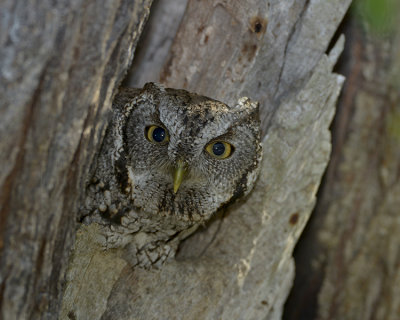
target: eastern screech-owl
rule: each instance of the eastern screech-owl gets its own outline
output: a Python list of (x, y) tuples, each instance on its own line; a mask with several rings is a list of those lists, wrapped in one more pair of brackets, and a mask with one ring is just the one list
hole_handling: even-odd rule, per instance
[(101, 149), (93, 168), (93, 176), (88, 187), (85, 207), (83, 211), (85, 223), (97, 223), (101, 225), (105, 248), (124, 248), (125, 258), (133, 265), (144, 267), (159, 266), (169, 257), (174, 255), (180, 240), (194, 231), (198, 226), (206, 221), (220, 208), (251, 191), (258, 173), (261, 151), (258, 104), (242, 97), (233, 108), (218, 101), (183, 90), (165, 88), (158, 84), (148, 83), (141, 89), (125, 88), (120, 90), (114, 101), (113, 112)]

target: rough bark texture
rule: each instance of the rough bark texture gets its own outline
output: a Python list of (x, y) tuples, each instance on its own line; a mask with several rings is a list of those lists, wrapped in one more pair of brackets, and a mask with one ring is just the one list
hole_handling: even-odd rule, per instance
[[(247, 200), (216, 216), (209, 226), (183, 243), (177, 259), (160, 270), (132, 270), (124, 261), (90, 246), (91, 240), (78, 234), (73, 261), (81, 262), (82, 270), (77, 276), (88, 289), (84, 295), (67, 292), (61, 318), (96, 319), (279, 319), (293, 278), (292, 250), (313, 208), (317, 188), (329, 157), (330, 147), (329, 126), (343, 78), (331, 72), (343, 45), (342, 38), (326, 56), (327, 47), (351, 0), (294, 0), (198, 1), (190, 0), (163, 71), (148, 80), (160, 80), (168, 86), (186, 88), (231, 103), (244, 94), (261, 102), (264, 139), (264, 157), (262, 172), (256, 188)], [(60, 306), (63, 276), (74, 237), (76, 209), (84, 189), (83, 180), (104, 132), (106, 117), (114, 91), (126, 71), (151, 1), (43, 1), (36, 3), (14, 0), (1, 2), (0, 61), (0, 134), (2, 138), (0, 145), (0, 189), (1, 278), (0, 293), (1, 314), (4, 319), (55, 319)], [(80, 256), (82, 247), (91, 254)]]
[(55, 319), (60, 307), (63, 278), (67, 264), (69, 251), (73, 242), (76, 224), (77, 203), (84, 187), (83, 178), (99, 145), (113, 93), (125, 74), (143, 25), (149, 12), (150, 0), (142, 1), (116, 0), (104, 1), (22, 1), (11, 0), (0, 2), (0, 166), (0, 271), (0, 318), (9, 320), (16, 319)]
[(176, 0), (170, 1), (154, 0), (151, 9), (151, 13), (143, 31), (143, 36), (142, 36), (135, 53), (135, 58), (122, 86), (141, 88), (145, 83), (150, 82), (159, 81), (159, 75), (167, 58), (173, 41), (185, 11), (188, 0)]
[[(342, 70), (349, 76), (341, 99), (337, 116), (334, 123), (334, 145), (332, 157), (313, 217), (296, 251), (297, 274), (294, 289), (286, 307), (285, 319), (399, 319), (400, 311), (400, 96), (400, 38), (398, 32), (386, 35), (376, 33), (351, 16), (345, 25), (349, 41)], [(397, 5), (396, 30), (398, 26), (400, 9)]]
[[(246, 200), (217, 215), (204, 230), (198, 232), (183, 243), (176, 259), (159, 270), (132, 269), (110, 252), (100, 252), (95, 248), (87, 251), (87, 236), (79, 236), (75, 246), (76, 261), (84, 261), (80, 275), (72, 267), (70, 282), (65, 295), (63, 314), (85, 319), (279, 319), (294, 276), (292, 250), (308, 219), (315, 202), (315, 195), (330, 155), (330, 135), (328, 129), (334, 113), (336, 101), (344, 78), (331, 72), (343, 46), (343, 37), (336, 43), (328, 56), (324, 53), (351, 0), (279, 1), (232, 1), (194, 1), (190, 0), (164, 68), (152, 68), (153, 78), (135, 78), (132, 82), (141, 86), (143, 80), (161, 81), (168, 86), (185, 88), (230, 103), (244, 94), (261, 102), (264, 139), (264, 154), (262, 173), (255, 190)], [(84, 272), (93, 276), (92, 285), (82, 289), (77, 286)], [(83, 296), (93, 299), (90, 305), (77, 299), (84, 290)], [(153, 58), (143, 53), (139, 65)], [(149, 53), (158, 51), (149, 44)], [(162, 46), (162, 42), (154, 40), (154, 46)]]

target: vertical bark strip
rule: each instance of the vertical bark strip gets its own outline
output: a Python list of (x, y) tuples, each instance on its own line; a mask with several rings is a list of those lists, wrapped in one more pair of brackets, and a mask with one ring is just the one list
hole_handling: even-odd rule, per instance
[(13, 0), (1, 2), (0, 53), (0, 156), (0, 264), (0, 301), (1, 319), (54, 319), (60, 307), (63, 277), (74, 235), (78, 201), (84, 186), (84, 177), (102, 134), (113, 93), (124, 75), (132, 57), (136, 42), (148, 13), (151, 1), (50, 1), (30, 2)]
[[(333, 126), (334, 142), (332, 157), (312, 220), (298, 246), (296, 253), (297, 279), (286, 309), (285, 319), (397, 319), (400, 313), (400, 219), (400, 105), (399, 56), (400, 40), (398, 32), (382, 34), (351, 16), (347, 23), (346, 32), (348, 44), (342, 69), (349, 76), (339, 104), (338, 113)], [(400, 12), (398, 7), (394, 15), (398, 17)]]

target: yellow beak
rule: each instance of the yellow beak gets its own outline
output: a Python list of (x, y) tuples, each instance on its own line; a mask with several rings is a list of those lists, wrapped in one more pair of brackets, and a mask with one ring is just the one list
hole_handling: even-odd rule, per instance
[(183, 180), (185, 172), (186, 172), (186, 167), (184, 162), (180, 160), (177, 161), (177, 166), (174, 171), (173, 178), (173, 182), (174, 193), (178, 193), (177, 192)]

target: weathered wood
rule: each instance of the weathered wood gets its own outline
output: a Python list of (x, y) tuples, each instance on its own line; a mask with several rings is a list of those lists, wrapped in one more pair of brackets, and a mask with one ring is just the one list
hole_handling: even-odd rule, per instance
[(135, 45), (149, 11), (151, 0), (135, 1), (122, 0), (92, 1), (23, 1), (12, 0), (0, 2), (0, 166), (0, 248), (1, 252), (0, 307), (2, 319), (55, 319), (60, 307), (62, 288), (62, 280), (67, 264), (70, 247), (73, 242), (76, 223), (77, 204), (84, 188), (83, 178), (99, 145), (113, 93), (123, 77), (132, 58)]
[[(79, 280), (69, 286), (64, 314), (68, 314), (70, 306), (75, 315), (89, 315), (94, 319), (280, 319), (285, 299), (290, 289), (293, 276), (292, 250), (308, 219), (315, 202), (315, 195), (330, 154), (330, 135), (328, 129), (334, 112), (336, 100), (344, 78), (331, 72), (344, 44), (341, 38), (328, 55), (324, 53), (351, 0), (322, 1), (270, 1), (267, 6), (265, 1), (189, 1), (163, 73), (146, 80), (160, 80), (168, 86), (186, 88), (231, 103), (244, 94), (261, 101), (264, 135), (264, 156), (262, 173), (256, 188), (248, 199), (219, 214), (204, 230), (198, 232), (182, 244), (177, 259), (158, 270), (132, 269), (116, 256), (113, 261), (120, 267), (111, 274), (102, 273), (103, 291), (89, 288), (90, 296), (98, 301), (107, 299), (107, 305), (94, 310), (83, 303), (71, 304), (79, 294), (73, 292)], [(101, 267), (106, 273), (111, 259), (103, 264), (99, 258), (92, 262), (87, 257), (98, 257), (100, 253), (86, 250), (84, 237), (78, 237), (75, 248), (87, 261), (84, 271), (91, 273)], [(76, 280), (81, 276), (71, 269)], [(143, 63), (148, 59), (142, 54)]]
[(174, 0), (172, 1), (154, 0), (151, 9), (151, 13), (144, 29), (142, 35), (135, 53), (135, 57), (123, 84), (122, 85), (127, 87), (142, 88), (146, 82), (159, 82), (159, 76), (167, 58), (173, 41), (185, 11), (188, 0)]
[[(298, 272), (294, 288), (286, 309), (286, 319), (398, 319), (400, 314), (400, 129), (400, 33), (384, 34), (362, 24), (353, 14), (346, 23), (346, 31), (349, 41), (342, 70), (349, 76), (345, 87), (333, 128), (335, 142), (332, 157), (314, 214), (304, 238), (300, 241), (296, 256)], [(387, 20), (394, 19), (396, 32), (400, 10), (397, 5), (397, 15), (387, 16)], [(390, 13), (396, 12), (395, 6)]]
[(350, 0), (339, 0), (326, 2), (318, 1), (293, 0), (284, 2), (251, 0), (245, 1), (215, 1), (202, 2), (190, 1), (166, 65), (160, 77), (161, 81), (172, 87), (181, 87), (231, 103), (236, 102), (238, 96), (250, 96), (260, 102), (263, 110), (264, 134), (268, 126), (268, 121), (282, 100), (292, 95), (308, 81), (315, 67), (327, 48), (331, 38), (348, 7)]
[[(276, 121), (270, 128), (264, 144), (264, 159), (261, 177), (254, 191), (246, 201), (232, 208), (202, 232), (194, 235), (183, 244), (177, 262), (168, 264), (160, 270), (151, 271), (124, 269), (109, 298), (107, 310), (101, 319), (158, 319), (162, 318), (183, 319), (258, 319), (262, 318), (279, 319), (285, 299), (290, 289), (294, 270), (291, 257), (292, 249), (306, 222), (315, 202), (315, 193), (329, 157), (330, 150), (328, 125), (333, 115), (335, 103), (342, 79), (330, 73), (335, 56), (330, 61), (326, 56), (321, 62), (314, 76), (296, 99), (281, 106), (275, 116)], [(300, 117), (287, 117), (289, 112), (302, 106), (305, 114)], [(313, 105), (324, 106), (322, 110), (311, 112)], [(314, 89), (324, 93), (315, 98)], [(311, 138), (316, 131), (319, 137)]]

